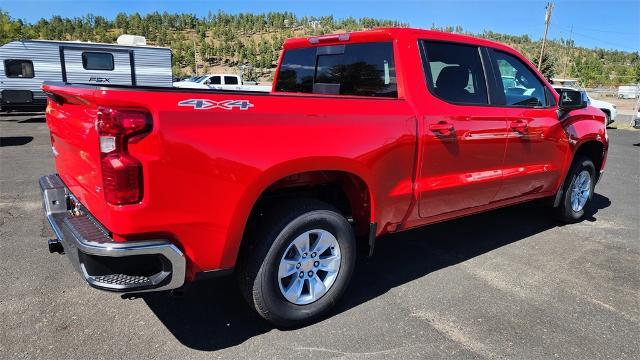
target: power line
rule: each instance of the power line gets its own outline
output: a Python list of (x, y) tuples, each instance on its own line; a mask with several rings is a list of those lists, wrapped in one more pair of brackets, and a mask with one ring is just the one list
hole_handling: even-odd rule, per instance
[(593, 29), (583, 28), (581, 29), (585, 31), (590, 31), (604, 33), (608, 33), (624, 35), (640, 35), (640, 32), (622, 32), (610, 30)]
[(573, 25), (572, 25), (569, 37), (569, 41), (567, 44), (567, 49), (565, 58), (565, 62), (563, 68), (563, 77), (567, 78), (566, 77), (566, 73), (568, 65), (572, 43)]
[[(613, 46), (627, 50), (627, 51), (636, 52), (638, 51), (638, 48), (631, 47), (627, 45), (625, 45), (607, 40), (602, 39), (594, 37), (590, 35), (575, 31), (575, 26), (566, 26), (553, 22), (552, 25), (554, 25), (559, 33), (562, 35), (567, 33), (561, 29), (557, 29), (559, 27), (564, 28), (565, 30), (573, 28), (574, 30), (571, 32), (575, 35), (577, 34), (579, 37), (586, 38), (597, 41), (597, 42), (608, 45)], [(582, 31), (582, 28), (578, 29)]]
[[(582, 33), (573, 30), (574, 26), (572, 25), (570, 28), (572, 29), (572, 33), (588, 39), (595, 40), (601, 43), (611, 45), (625, 49), (630, 50), (634, 52), (638, 51), (638, 48), (629, 47), (628, 45), (624, 45), (606, 40), (604, 40)], [(560, 24), (558, 24), (554, 22), (553, 25), (556, 26), (563, 27), (566, 29), (570, 27), (568, 27)], [(583, 30), (582, 28), (579, 30)], [(607, 31), (603, 31), (601, 32), (605, 32)], [(561, 29), (560, 32), (562, 33)]]
[[(590, 28), (580, 28), (581, 30), (586, 31), (590, 31), (604, 33), (609, 33), (625, 35), (639, 35), (640, 33), (640, 32), (624, 32), (613, 30), (606, 30)], [(553, 25), (558, 26), (566, 28), (565, 29), (570, 27), (560, 24), (554, 22)]]
[(573, 34), (578, 35), (582, 37), (601, 42), (601, 43), (611, 45), (636, 52), (638, 51), (638, 47), (634, 48), (624, 45), (596, 38), (589, 35), (584, 34), (577, 32), (574, 29)]

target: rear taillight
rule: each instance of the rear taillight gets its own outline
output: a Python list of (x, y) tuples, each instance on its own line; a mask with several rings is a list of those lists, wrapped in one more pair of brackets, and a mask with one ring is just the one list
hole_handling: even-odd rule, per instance
[(101, 165), (104, 195), (107, 202), (114, 205), (121, 205), (137, 203), (142, 200), (143, 192), (142, 163), (128, 153), (128, 144), (139, 141), (151, 131), (152, 122), (150, 114), (142, 110), (118, 109), (100, 107), (97, 114), (96, 127), (99, 137), (101, 157)]

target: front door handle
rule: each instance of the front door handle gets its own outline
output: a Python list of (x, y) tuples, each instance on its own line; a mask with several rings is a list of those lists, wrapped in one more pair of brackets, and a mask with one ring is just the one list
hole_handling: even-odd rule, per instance
[(515, 131), (519, 133), (523, 133), (527, 132), (528, 128), (528, 122), (525, 120), (520, 119), (512, 122), (511, 122), (510, 126), (513, 131)]
[(433, 132), (437, 135), (443, 136), (447, 136), (454, 132), (454, 125), (445, 121), (440, 121), (442, 122), (431, 124), (429, 126), (429, 130)]

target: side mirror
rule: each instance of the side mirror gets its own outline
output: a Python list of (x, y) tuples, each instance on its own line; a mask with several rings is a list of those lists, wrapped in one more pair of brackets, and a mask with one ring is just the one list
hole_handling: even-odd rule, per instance
[(573, 90), (564, 90), (560, 92), (560, 96), (559, 109), (567, 111), (573, 110), (580, 109), (587, 107), (588, 103), (581, 91)]

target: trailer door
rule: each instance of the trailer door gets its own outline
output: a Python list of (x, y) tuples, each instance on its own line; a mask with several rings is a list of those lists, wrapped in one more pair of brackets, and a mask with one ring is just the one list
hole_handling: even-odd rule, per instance
[(133, 69), (133, 51), (124, 49), (115, 49), (92, 47), (79, 47), (63, 46), (61, 49), (61, 57), (63, 77), (63, 81), (70, 83), (129, 85), (135, 85), (135, 73)]

